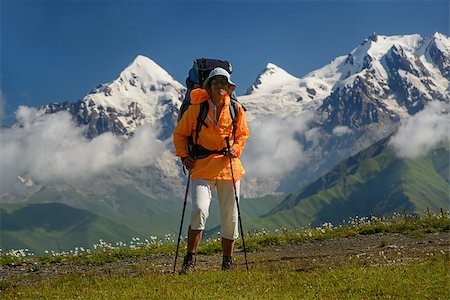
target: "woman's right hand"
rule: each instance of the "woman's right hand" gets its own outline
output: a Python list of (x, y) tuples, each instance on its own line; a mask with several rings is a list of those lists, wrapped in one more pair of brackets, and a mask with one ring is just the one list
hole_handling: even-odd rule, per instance
[(195, 163), (195, 159), (189, 156), (181, 158), (182, 162), (182, 163), (188, 170), (192, 170), (194, 167)]

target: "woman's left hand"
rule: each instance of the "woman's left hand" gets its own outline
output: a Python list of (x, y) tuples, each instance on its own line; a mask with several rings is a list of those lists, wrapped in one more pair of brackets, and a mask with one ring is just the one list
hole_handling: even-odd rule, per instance
[(237, 157), (237, 153), (235, 149), (231, 147), (230, 149), (225, 151), (224, 155), (230, 158), (235, 158)]

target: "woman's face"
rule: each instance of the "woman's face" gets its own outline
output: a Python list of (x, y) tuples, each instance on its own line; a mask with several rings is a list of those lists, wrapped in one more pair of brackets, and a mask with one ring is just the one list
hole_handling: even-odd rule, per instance
[(211, 86), (211, 94), (217, 96), (221, 95), (221, 90), (222, 90), (226, 91), (229, 95), (232, 93), (233, 89), (233, 85), (229, 84), (226, 77), (218, 75), (212, 78), (210, 84), (211, 82), (210, 88)]

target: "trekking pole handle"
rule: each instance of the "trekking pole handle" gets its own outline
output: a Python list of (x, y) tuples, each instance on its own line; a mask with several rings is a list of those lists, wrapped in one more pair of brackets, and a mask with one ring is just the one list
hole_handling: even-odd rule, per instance
[(225, 137), (226, 142), (228, 151), (230, 150), (230, 146), (229, 137)]
[[(234, 178), (234, 174), (232, 162), (232, 158), (230, 157), (229, 156), (230, 162), (230, 164), (232, 176), (233, 177), (232, 179), (234, 188), (236, 191), (236, 187)], [(226, 142), (227, 146), (227, 150), (230, 151), (230, 146), (229, 137), (225, 137)]]
[(225, 137), (226, 142), (227, 146), (228, 155), (227, 155), (225, 155), (230, 157), (230, 163), (231, 161), (231, 156), (229, 156), (230, 155), (229, 153), (231, 152), (231, 148), (230, 144), (229, 137)]

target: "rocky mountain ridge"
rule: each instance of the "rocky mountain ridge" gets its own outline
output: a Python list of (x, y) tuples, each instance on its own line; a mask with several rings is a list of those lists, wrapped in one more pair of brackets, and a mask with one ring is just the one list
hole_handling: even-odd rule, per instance
[(88, 126), (87, 137), (92, 138), (106, 132), (111, 132), (120, 136), (128, 136), (133, 134), (140, 125), (148, 124), (161, 130), (159, 138), (163, 140), (169, 137), (176, 119), (177, 112), (185, 93), (185, 88), (153, 61), (145, 56), (139, 55), (134, 60), (119, 76), (116, 80), (98, 86), (81, 100), (75, 103), (53, 103), (44, 108), (46, 113), (54, 113), (60, 111), (69, 111), (79, 124)]
[[(410, 117), (422, 110), (429, 101), (439, 101), (450, 102), (448, 61), (450, 61), (450, 38), (437, 32), (434, 36), (424, 38), (419, 35), (391, 36), (372, 35), (361, 44), (346, 55), (338, 57), (325, 66), (297, 79), (271, 64), (259, 76), (248, 95), (241, 96), (240, 100), (247, 108), (250, 121), (279, 115), (280, 122), (292, 116), (298, 119), (308, 119), (307, 112), (314, 114), (308, 121), (308, 130), (299, 131), (296, 139), (309, 153), (309, 164), (305, 163), (290, 174), (281, 179), (277, 189), (285, 192), (299, 187), (324, 173), (340, 161), (358, 152), (395, 131), (402, 120)], [(316, 140), (307, 140), (310, 135), (315, 135)]]
[[(419, 35), (387, 36), (373, 34), (346, 55), (338, 57), (323, 67), (308, 74), (302, 78), (297, 78), (270, 62), (246, 93), (238, 99), (246, 106), (249, 125), (254, 132), (247, 145), (247, 155), (242, 158), (249, 170), (255, 169), (252, 159), (269, 157), (270, 163), (277, 164), (277, 149), (267, 148), (266, 153), (258, 153), (262, 140), (257, 138), (258, 132), (279, 132), (281, 140), (287, 139), (302, 150), (305, 157), (286, 171), (262, 176), (252, 172), (243, 184), (244, 196), (251, 197), (280, 192), (290, 192), (325, 173), (341, 160), (354, 154), (395, 131), (401, 120), (417, 113), (430, 101), (441, 101), (450, 102), (449, 86), (450, 74), (450, 38), (438, 32), (432, 36), (423, 38)], [(100, 85), (78, 102), (54, 103), (41, 109), (47, 113), (70, 111), (77, 124), (86, 126), (86, 137), (93, 138), (109, 131), (128, 140), (140, 126), (147, 124), (159, 130), (158, 139), (164, 141), (168, 151), (171, 151), (171, 133), (176, 123), (179, 108), (186, 89), (152, 60), (140, 55), (113, 81)], [(159, 180), (167, 182), (167, 172), (155, 171), (176, 167), (176, 158), (166, 153), (148, 172), (163, 174)], [(170, 182), (181, 182), (175, 190), (182, 191), (182, 181), (177, 176), (183, 177), (180, 167), (178, 172), (169, 172)], [(298, 128), (294, 126), (286, 137), (283, 129), (285, 119), (302, 123)], [(127, 176), (143, 176), (137, 170), (134, 175)], [(281, 128), (267, 128), (275, 124)]]

